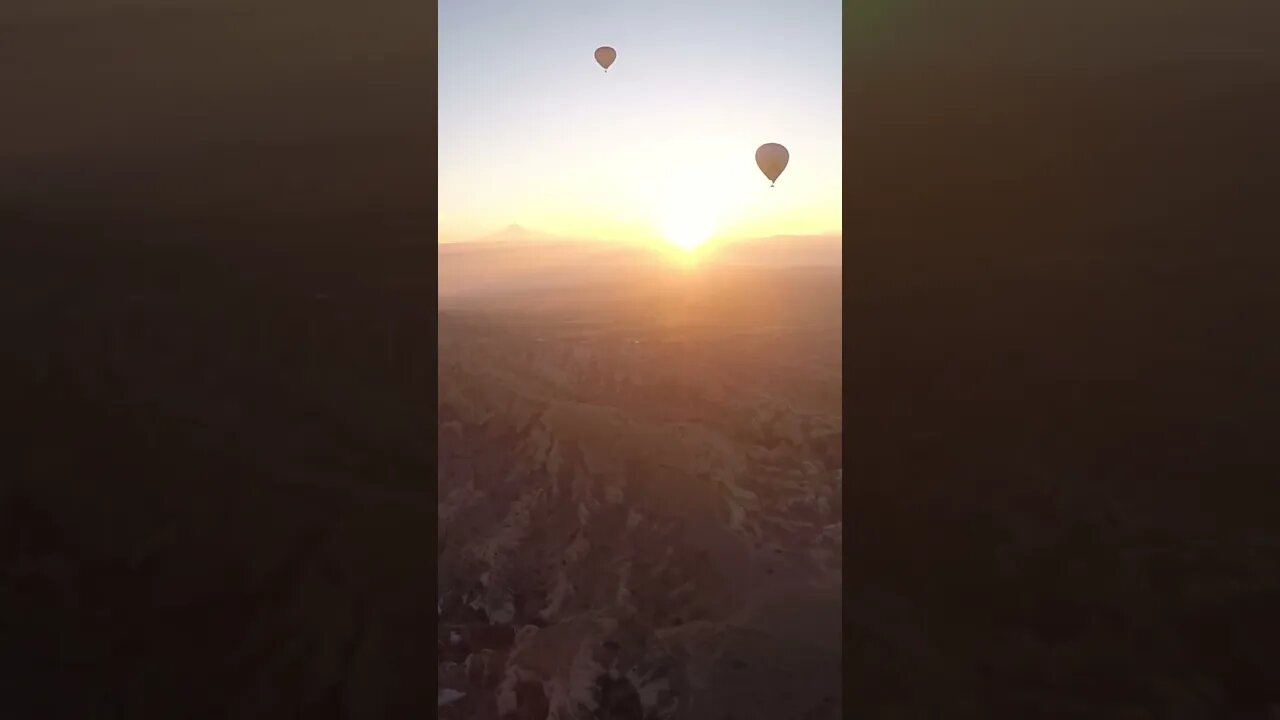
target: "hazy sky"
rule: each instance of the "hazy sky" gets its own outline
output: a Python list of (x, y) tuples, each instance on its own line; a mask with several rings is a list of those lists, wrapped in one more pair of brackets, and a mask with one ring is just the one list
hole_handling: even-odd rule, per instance
[[(841, 229), (841, 7), (839, 0), (746, 0), (648, 0), (642, 2), (475, 0), (441, 0), (439, 7), (439, 213), (441, 241), (467, 239), (491, 233), (512, 223), (551, 233), (610, 239), (657, 238), (670, 226), (705, 228), (719, 238), (836, 232)], [(755, 166), (754, 151), (764, 142), (780, 142), (790, 149), (790, 163), (774, 189)], [(592, 53), (600, 44), (615, 47), (619, 57), (606, 75), (594, 62)]]

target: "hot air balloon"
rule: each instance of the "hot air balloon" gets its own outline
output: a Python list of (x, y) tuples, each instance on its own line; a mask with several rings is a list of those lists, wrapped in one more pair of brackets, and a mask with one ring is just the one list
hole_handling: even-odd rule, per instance
[(759, 147), (756, 152), (755, 157), (758, 166), (767, 178), (771, 180), (771, 187), (787, 166), (789, 159), (789, 151), (783, 146), (776, 143), (768, 143)]
[(595, 59), (607, 73), (608, 68), (612, 65), (616, 58), (617, 54), (613, 48), (608, 46), (603, 46), (596, 49), (594, 55)]

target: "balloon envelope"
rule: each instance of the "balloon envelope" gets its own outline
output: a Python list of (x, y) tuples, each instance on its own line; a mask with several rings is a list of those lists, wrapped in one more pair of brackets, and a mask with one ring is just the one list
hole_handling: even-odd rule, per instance
[(758, 148), (755, 156), (758, 167), (771, 182), (775, 182), (787, 165), (789, 160), (789, 151), (783, 146), (776, 143), (767, 143)]
[(596, 60), (606, 71), (612, 65), (616, 58), (617, 54), (613, 47), (603, 46), (595, 50), (594, 56)]

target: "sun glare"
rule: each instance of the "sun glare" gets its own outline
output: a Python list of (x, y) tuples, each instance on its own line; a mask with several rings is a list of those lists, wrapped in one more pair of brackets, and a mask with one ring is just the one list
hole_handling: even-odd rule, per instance
[(714, 219), (707, 208), (694, 205), (686, 199), (668, 210), (662, 224), (662, 232), (669, 242), (686, 253), (692, 253), (710, 239), (716, 228)]

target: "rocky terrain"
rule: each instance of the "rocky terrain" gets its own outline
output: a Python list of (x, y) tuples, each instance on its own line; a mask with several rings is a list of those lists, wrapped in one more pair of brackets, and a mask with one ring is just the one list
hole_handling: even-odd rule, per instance
[(841, 718), (840, 645), (842, 514), (839, 270), (747, 272), (718, 268), (627, 285), (585, 286), (442, 305), (439, 329), (439, 700), (441, 718)]
[[(0, 676), (5, 717), (209, 717), (404, 718), (435, 713), (436, 685), (458, 687), (458, 671), (489, 672), (519, 697), (551, 700), (581, 689), (564, 675), (533, 693), (532, 676), (507, 672), (507, 660), (536, 625), (619, 644), (621, 674), (604, 691), (622, 713), (630, 702), (688, 712), (686, 683), (710, 683), (730, 696), (707, 703), (756, 703), (739, 688), (706, 677), (756, 678), (781, 642), (796, 658), (826, 658), (826, 680), (781, 688), (802, 699), (838, 699), (838, 599), (815, 590), (802, 614), (778, 612), (791, 596), (761, 594), (747, 606), (731, 596), (741, 585), (788, 579), (838, 589), (838, 533), (828, 542), (812, 530), (839, 522), (839, 394), (838, 275), (818, 294), (811, 277), (751, 286), (760, 303), (708, 303), (697, 314), (718, 333), (676, 320), (704, 298), (652, 306), (650, 296), (677, 298), (660, 285), (583, 306), (589, 287), (497, 314), (478, 301), (445, 309), (435, 325), (434, 243), (330, 241), (320, 234), (297, 244), (179, 242), (171, 226), (81, 243), (92, 227), (10, 218), (39, 242), (10, 247), (0, 271), (0, 370), (5, 404), (0, 501), (0, 661), (14, 671)], [(474, 479), (443, 477), (442, 498), (469, 482), (486, 499), (433, 502), (434, 432), (440, 419), (443, 469), (472, 468)], [(530, 672), (564, 673), (576, 666), (536, 657), (553, 632), (528, 646)], [(601, 432), (641, 427), (618, 456), (600, 451)], [(762, 471), (725, 480), (706, 476), (719, 462), (754, 463)], [(670, 633), (703, 663), (686, 671), (684, 649), (661, 654), (658, 633)], [(811, 652), (796, 618), (814, 617), (826, 634)], [(671, 671), (669, 696), (625, 673), (659, 673)], [(619, 492), (642, 516), (631, 534), (613, 504)], [(712, 300), (751, 278), (690, 286)], [(540, 483), (550, 493), (551, 467), (561, 490), (556, 503), (528, 492)], [(590, 546), (569, 534), (580, 529), (577, 497), (586, 506)], [(581, 475), (585, 466), (600, 474), (612, 463), (629, 468), (607, 481)], [(560, 586), (526, 580), (510, 568), (561, 578)], [(525, 594), (505, 608), (500, 580)], [(739, 563), (716, 565), (733, 541), (740, 549)], [(783, 298), (823, 297), (822, 311)], [(824, 321), (806, 329), (780, 310)], [(636, 326), (659, 309), (671, 322)], [(747, 315), (772, 319), (741, 333)], [(445, 580), (461, 582), (460, 592), (436, 593)], [(670, 573), (674, 586), (638, 582)], [(516, 474), (525, 469), (548, 474), (545, 483)], [(677, 448), (665, 456), (651, 450), (669, 440)], [(777, 492), (759, 488), (768, 477), (779, 478)], [(442, 533), (434, 530), (440, 512), (451, 518)], [(663, 462), (686, 464), (677, 473), (658, 469)], [(446, 572), (433, 576), (434, 547)], [(662, 480), (640, 493), (642, 476)], [(463, 703), (440, 712), (469, 713)]]

